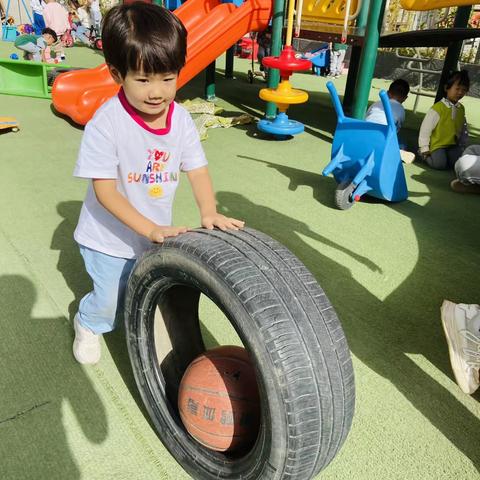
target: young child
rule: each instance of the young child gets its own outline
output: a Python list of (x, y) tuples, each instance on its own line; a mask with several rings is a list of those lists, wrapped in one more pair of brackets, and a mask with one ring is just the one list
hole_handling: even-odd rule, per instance
[(90, 14), (91, 25), (93, 26), (95, 30), (97, 35), (100, 35), (101, 28), (102, 16), (100, 8), (100, 4), (99, 0), (87, 0), (87, 4), (89, 8)]
[(54, 0), (46, 0), (46, 4), (43, 10), (43, 14), (46, 26), (54, 30), (59, 38), (67, 32), (70, 28), (70, 24), (68, 18), (68, 13), (66, 9), (61, 5)]
[(339, 78), (342, 74), (343, 64), (348, 47), (348, 44), (338, 43), (331, 43), (330, 66), (330, 71), (328, 75), (335, 79)]
[(471, 145), (465, 149), (462, 155), (457, 161), (454, 166), (455, 173), (457, 178), (450, 183), (452, 190), (458, 193), (465, 193), (480, 194), (480, 145)]
[(419, 150), (424, 161), (434, 169), (444, 170), (453, 168), (455, 163), (462, 153), (468, 141), (468, 134), (464, 106), (459, 102), (468, 92), (470, 84), (469, 76), (466, 70), (452, 72), (445, 85), (445, 97), (434, 105), (427, 113), (422, 123), (419, 134)]
[(45, 51), (51, 47), (57, 40), (57, 35), (51, 28), (44, 28), (41, 35), (26, 34), (17, 36), (14, 43), (15, 47), (23, 51), (24, 51), (24, 59), (28, 60), (41, 61), (45, 60)]
[[(402, 104), (404, 103), (408, 96), (410, 89), (409, 83), (402, 79), (397, 79), (392, 82), (387, 92), (390, 102), (392, 113), (398, 135), (405, 119), (405, 110)], [(371, 105), (366, 114), (365, 121), (376, 123), (387, 125), (387, 121), (383, 105), (381, 101), (378, 101)], [(415, 153), (404, 150), (402, 146), (400, 149), (400, 156), (402, 161), (408, 164), (413, 162), (415, 158)]]
[(186, 52), (186, 30), (180, 21), (168, 10), (153, 4), (137, 3), (112, 7), (105, 17), (102, 36), (105, 59), (113, 79), (121, 86), (119, 93), (100, 108), (85, 128), (74, 176), (89, 179), (90, 183), (74, 235), (95, 288), (81, 300), (74, 322), (75, 336), (72, 352), (79, 363), (94, 364), (100, 359), (100, 334), (113, 330), (116, 313), (120, 310), (126, 281), (137, 257), (155, 242), (160, 243), (166, 238), (176, 236), (187, 231), (186, 227), (171, 226), (172, 205), (181, 170), (187, 173), (200, 213), (202, 226), (209, 229), (216, 227), (222, 230), (243, 228), (244, 222), (217, 213), (215, 199), (205, 157), (194, 123), (187, 111), (174, 101), (178, 75), (185, 62)]
[(43, 0), (30, 0), (30, 4), (33, 14), (33, 25), (36, 35), (41, 35), (42, 31), (46, 27), (43, 15), (43, 10), (46, 4)]
[[(410, 89), (409, 83), (402, 79), (395, 79), (390, 85), (387, 93), (389, 98), (393, 116), (397, 130), (397, 134), (399, 132), (405, 119), (405, 110), (402, 104), (404, 103), (408, 96)], [(377, 101), (369, 107), (365, 119), (367, 121), (386, 125), (387, 121), (383, 105), (381, 101)]]
[(258, 34), (257, 40), (258, 46), (257, 59), (260, 65), (260, 71), (262, 72), (265, 79), (267, 78), (268, 70), (262, 63), (263, 58), (271, 55), (272, 30), (270, 25), (267, 28)]

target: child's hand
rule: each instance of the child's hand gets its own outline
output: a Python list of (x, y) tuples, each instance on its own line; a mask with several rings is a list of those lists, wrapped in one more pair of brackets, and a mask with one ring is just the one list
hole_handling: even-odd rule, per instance
[(202, 227), (209, 229), (213, 229), (216, 227), (224, 231), (230, 229), (234, 230), (238, 230), (244, 227), (245, 222), (234, 218), (227, 217), (218, 213), (216, 213), (213, 215), (206, 216), (202, 218)]
[(150, 233), (148, 237), (151, 242), (158, 243), (162, 243), (165, 238), (178, 236), (180, 234), (185, 233), (188, 231), (187, 227), (181, 226), (182, 227), (164, 226), (156, 226)]

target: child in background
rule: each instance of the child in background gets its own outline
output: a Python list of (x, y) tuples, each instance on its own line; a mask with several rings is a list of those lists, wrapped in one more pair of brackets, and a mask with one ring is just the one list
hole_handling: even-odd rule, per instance
[(244, 222), (217, 213), (215, 198), (206, 160), (196, 128), (188, 112), (174, 101), (179, 71), (185, 65), (186, 49), (186, 30), (178, 18), (166, 9), (153, 4), (137, 2), (132, 4), (115, 6), (105, 16), (102, 37), (105, 60), (113, 79), (121, 86), (119, 93), (99, 108), (85, 129), (75, 170), (73, 176), (89, 179), (89, 186), (74, 235), (84, 260), (86, 269), (93, 282), (94, 290), (81, 299), (74, 321), (75, 337), (72, 352), (79, 363), (95, 364), (101, 357), (100, 335), (113, 330), (116, 314), (120, 311), (127, 279), (136, 259), (155, 242), (160, 244), (166, 237), (174, 237), (187, 231), (186, 226), (171, 227), (172, 206), (181, 171), (186, 172), (201, 216), (201, 225), (206, 228), (236, 229), (243, 228)]
[(472, 145), (467, 147), (460, 158), (456, 161), (454, 168), (457, 178), (450, 183), (452, 190), (458, 193), (465, 193), (480, 194), (480, 145)]
[(339, 78), (342, 74), (343, 64), (348, 46), (347, 44), (339, 43), (333, 43), (331, 47), (330, 66), (330, 71), (328, 75), (335, 78), (335, 79)]
[(25, 34), (17, 36), (14, 43), (14, 46), (23, 51), (24, 51), (24, 60), (45, 61), (45, 50), (50, 48), (57, 40), (56, 32), (49, 28), (45, 28), (42, 32), (42, 35)]
[(434, 105), (427, 113), (422, 123), (419, 134), (419, 148), (421, 156), (428, 165), (435, 169), (443, 170), (453, 168), (455, 163), (461, 155), (468, 141), (468, 134), (464, 106), (459, 102), (468, 92), (470, 84), (469, 76), (466, 70), (452, 72), (445, 85), (445, 97)]
[(267, 28), (258, 34), (257, 40), (258, 46), (257, 59), (260, 64), (260, 71), (262, 72), (265, 79), (267, 78), (268, 70), (262, 63), (263, 58), (271, 55), (271, 49), (272, 33), (271, 26), (268, 26)]
[[(408, 96), (410, 89), (409, 83), (402, 79), (397, 79), (391, 83), (387, 93), (389, 98), (393, 116), (397, 130), (397, 134), (399, 132), (405, 119), (405, 110), (402, 104), (404, 103)], [(367, 112), (365, 119), (367, 121), (386, 125), (387, 121), (383, 105), (381, 101), (378, 101), (371, 105)]]
[(46, 5), (43, 12), (44, 17), (46, 26), (54, 30), (59, 38), (67, 32), (70, 28), (70, 24), (68, 18), (68, 13), (66, 9), (61, 5), (54, 0), (46, 0)]
[(43, 15), (43, 10), (46, 4), (43, 0), (30, 0), (30, 4), (33, 14), (33, 21), (34, 33), (37, 35), (41, 35), (46, 26)]
[(89, 34), (91, 25), (90, 22), (90, 16), (84, 7), (80, 6), (80, 4), (74, 0), (71, 2), (73, 7), (69, 13), (69, 17), (71, 25), (72, 31), (72, 35), (74, 39), (79, 41), (84, 44), (90, 46), (91, 44), (90, 38)]
[(101, 29), (102, 15), (100, 9), (100, 5), (99, 0), (87, 0), (87, 4), (90, 12), (90, 17), (91, 23), (95, 30), (97, 35), (100, 35)]
[[(408, 96), (410, 89), (409, 83), (402, 79), (397, 79), (391, 83), (387, 93), (389, 98), (393, 117), (395, 122), (396, 129), (398, 134), (402, 126), (405, 119), (405, 110), (402, 104), (404, 103)], [(387, 125), (387, 121), (383, 105), (381, 101), (378, 101), (371, 105), (366, 114), (365, 121), (376, 123)], [(404, 163), (412, 163), (415, 158), (415, 154), (404, 150), (401, 146), (400, 153), (400, 157)]]

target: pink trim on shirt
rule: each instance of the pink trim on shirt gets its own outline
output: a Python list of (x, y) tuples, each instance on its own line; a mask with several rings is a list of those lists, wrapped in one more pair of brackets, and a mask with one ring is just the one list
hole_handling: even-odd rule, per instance
[(128, 101), (122, 87), (117, 94), (121, 104), (134, 121), (141, 127), (151, 133), (158, 135), (165, 135), (169, 133), (171, 128), (171, 118), (173, 114), (174, 108), (174, 101), (169, 105), (169, 109), (167, 115), (165, 128), (155, 129), (149, 127), (135, 110)]

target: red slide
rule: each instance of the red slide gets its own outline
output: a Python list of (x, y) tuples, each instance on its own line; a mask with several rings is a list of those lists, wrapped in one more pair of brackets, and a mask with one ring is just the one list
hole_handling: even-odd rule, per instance
[[(260, 31), (266, 28), (271, 16), (272, 0), (248, 0), (238, 7), (231, 3), (222, 3), (218, 0), (189, 0), (174, 12), (185, 26), (188, 32), (186, 64), (179, 75), (178, 88), (182, 86), (205, 68), (249, 31)], [(52, 91), (52, 102), (57, 111), (68, 116), (78, 124), (86, 124), (102, 104), (118, 92), (118, 87), (111, 77), (105, 64), (92, 69), (80, 70), (63, 73), (55, 80)]]

